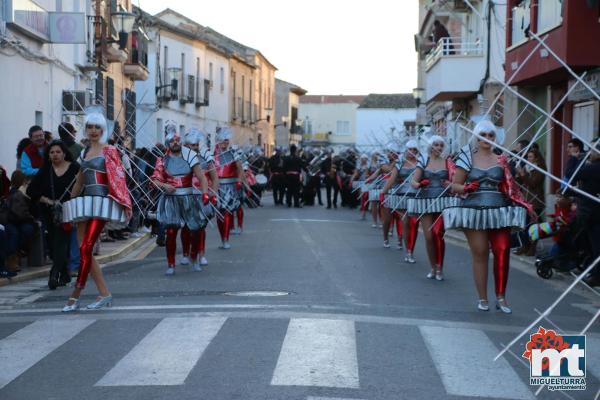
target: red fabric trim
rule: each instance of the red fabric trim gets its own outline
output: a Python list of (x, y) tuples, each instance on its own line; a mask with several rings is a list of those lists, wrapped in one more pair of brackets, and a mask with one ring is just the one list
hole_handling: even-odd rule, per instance
[(132, 207), (132, 203), (128, 188), (127, 188), (124, 168), (123, 168), (118, 150), (112, 146), (105, 146), (103, 151), (108, 178), (109, 196), (115, 201), (128, 210), (129, 214), (131, 214)]
[(508, 160), (505, 154), (498, 157), (499, 163), (502, 167), (504, 172), (504, 181), (499, 184), (499, 190), (507, 196), (511, 200), (515, 203), (527, 209), (531, 215), (535, 215), (532, 205), (526, 201), (517, 184), (511, 172), (508, 164)]

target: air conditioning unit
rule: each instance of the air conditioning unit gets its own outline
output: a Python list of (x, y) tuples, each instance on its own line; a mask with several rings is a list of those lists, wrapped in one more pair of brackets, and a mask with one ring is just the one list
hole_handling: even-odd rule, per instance
[(91, 92), (82, 90), (83, 91), (63, 91), (62, 98), (63, 112), (83, 113), (87, 106), (91, 105)]

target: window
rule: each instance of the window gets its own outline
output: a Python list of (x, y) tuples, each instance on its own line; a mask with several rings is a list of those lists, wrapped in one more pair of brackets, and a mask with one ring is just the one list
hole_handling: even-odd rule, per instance
[(185, 76), (185, 53), (181, 53), (181, 80), (180, 78), (181, 83), (180, 87), (181, 89), (180, 91), (182, 99), (183, 97), (184, 99), (186, 95), (185, 91), (186, 89), (186, 85), (184, 81)]
[(242, 75), (241, 80), (241, 99), (240, 103), (241, 113), (241, 119), (244, 120), (245, 120), (244, 104), (245, 96), (245, 77), (246, 76)]
[(188, 75), (188, 94), (187, 92), (188, 101), (192, 102), (195, 98), (195, 90), (196, 84), (194, 75)]
[(220, 69), (220, 93), (224, 93), (225, 87), (225, 78), (224, 69), (222, 66)]
[(125, 132), (130, 135), (131, 138), (135, 138), (136, 130), (136, 92), (132, 91), (128, 89), (125, 89), (125, 98), (126, 102), (125, 107)]
[(516, 44), (526, 39), (528, 30), (530, 29), (530, 14), (531, 0), (521, 0), (512, 10), (512, 38), (511, 45)]
[(210, 87), (212, 90), (213, 84), (213, 64), (211, 61), (209, 64), (209, 75)]
[(95, 98), (97, 103), (101, 105), (104, 105), (104, 92), (103, 77), (103, 73), (99, 72), (95, 81)]
[(562, 22), (562, 6), (563, 0), (542, 0), (538, 1), (537, 10), (538, 13), (537, 18), (537, 31), (541, 32), (554, 27), (558, 25)]
[(199, 88), (200, 82), (200, 58), (196, 58), (196, 73), (195, 84), (196, 84), (195, 88), (196, 88), (194, 100), (197, 102), (199, 101), (200, 91), (200, 86)]
[(112, 78), (108, 77), (106, 78), (107, 86), (107, 93), (106, 112), (106, 116), (108, 120), (114, 120), (114, 81)]
[(43, 126), (43, 112), (41, 111), (35, 111), (35, 124), (39, 126)]
[(339, 135), (350, 135), (350, 125), (349, 121), (337, 121), (336, 128), (336, 134)]
[(179, 130), (179, 135), (182, 136), (184, 135), (186, 131), (185, 130), (185, 125), (180, 125)]
[[(170, 83), (170, 79), (169, 78), (167, 68), (168, 70), (168, 46), (164, 46), (163, 57), (164, 55), (163, 64), (163, 81), (162, 85), (165, 85)], [(163, 97), (167, 97), (167, 91), (165, 91), (169, 88), (163, 88)]]
[(253, 93), (253, 81), (251, 78), (249, 81), (249, 102), (248, 110), (249, 120), (252, 121), (255, 119), (257, 119), (256, 118), (255, 114), (253, 117), (252, 113)]

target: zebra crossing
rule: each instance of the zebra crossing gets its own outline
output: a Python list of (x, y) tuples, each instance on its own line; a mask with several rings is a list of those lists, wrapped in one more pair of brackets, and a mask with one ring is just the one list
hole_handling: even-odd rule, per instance
[[(492, 360), (499, 350), (486, 332), (474, 329), (437, 326), (386, 326), (343, 319), (294, 318), (274, 319), (213, 316), (184, 317), (174, 316), (151, 321), (146, 319), (139, 328), (130, 320), (96, 320), (92, 318), (70, 318), (38, 319), (21, 327), (12, 325), (0, 330), (0, 399), (4, 392), (22, 384), (33, 385), (54, 379), (56, 372), (48, 366), (59, 365), (69, 374), (68, 366), (52, 358), (60, 355), (69, 360), (85, 356), (87, 365), (99, 365), (100, 370), (86, 373), (85, 383), (97, 388), (136, 387), (176, 387), (199, 384), (197, 369), (208, 370), (227, 364), (242, 363), (241, 368), (267, 388), (327, 388), (341, 391), (339, 395), (325, 397), (316, 394), (307, 398), (340, 398), (367, 399), (371, 388), (386, 391), (380, 385), (385, 381), (391, 391), (416, 389), (425, 382), (430, 387), (440, 386), (440, 398), (447, 396), (489, 398), (534, 399), (533, 392), (527, 382), (528, 372), (503, 359), (495, 364)], [(103, 340), (107, 355), (89, 350), (104, 347), (92, 345), (89, 340)], [(265, 339), (268, 356), (258, 357), (260, 339)], [(221, 375), (223, 379), (235, 382), (237, 378)], [(391, 344), (390, 337), (401, 339)], [(46, 369), (36, 366), (46, 362)], [(234, 368), (229, 371), (234, 375), (239, 371)], [(36, 375), (29, 372), (38, 368)]]

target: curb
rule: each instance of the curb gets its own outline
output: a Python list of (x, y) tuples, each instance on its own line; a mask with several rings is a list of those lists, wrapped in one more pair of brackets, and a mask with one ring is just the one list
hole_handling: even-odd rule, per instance
[[(97, 264), (105, 264), (116, 260), (129, 254), (138, 248), (150, 238), (150, 233), (146, 233), (142, 236), (136, 238), (119, 249), (111, 253), (104, 255), (96, 256)], [(48, 276), (51, 266), (47, 265), (42, 267), (31, 267), (27, 269), (33, 269), (33, 270), (20, 273), (15, 277), (11, 279), (4, 279), (0, 280), (0, 287), (6, 286), (34, 279)]]

